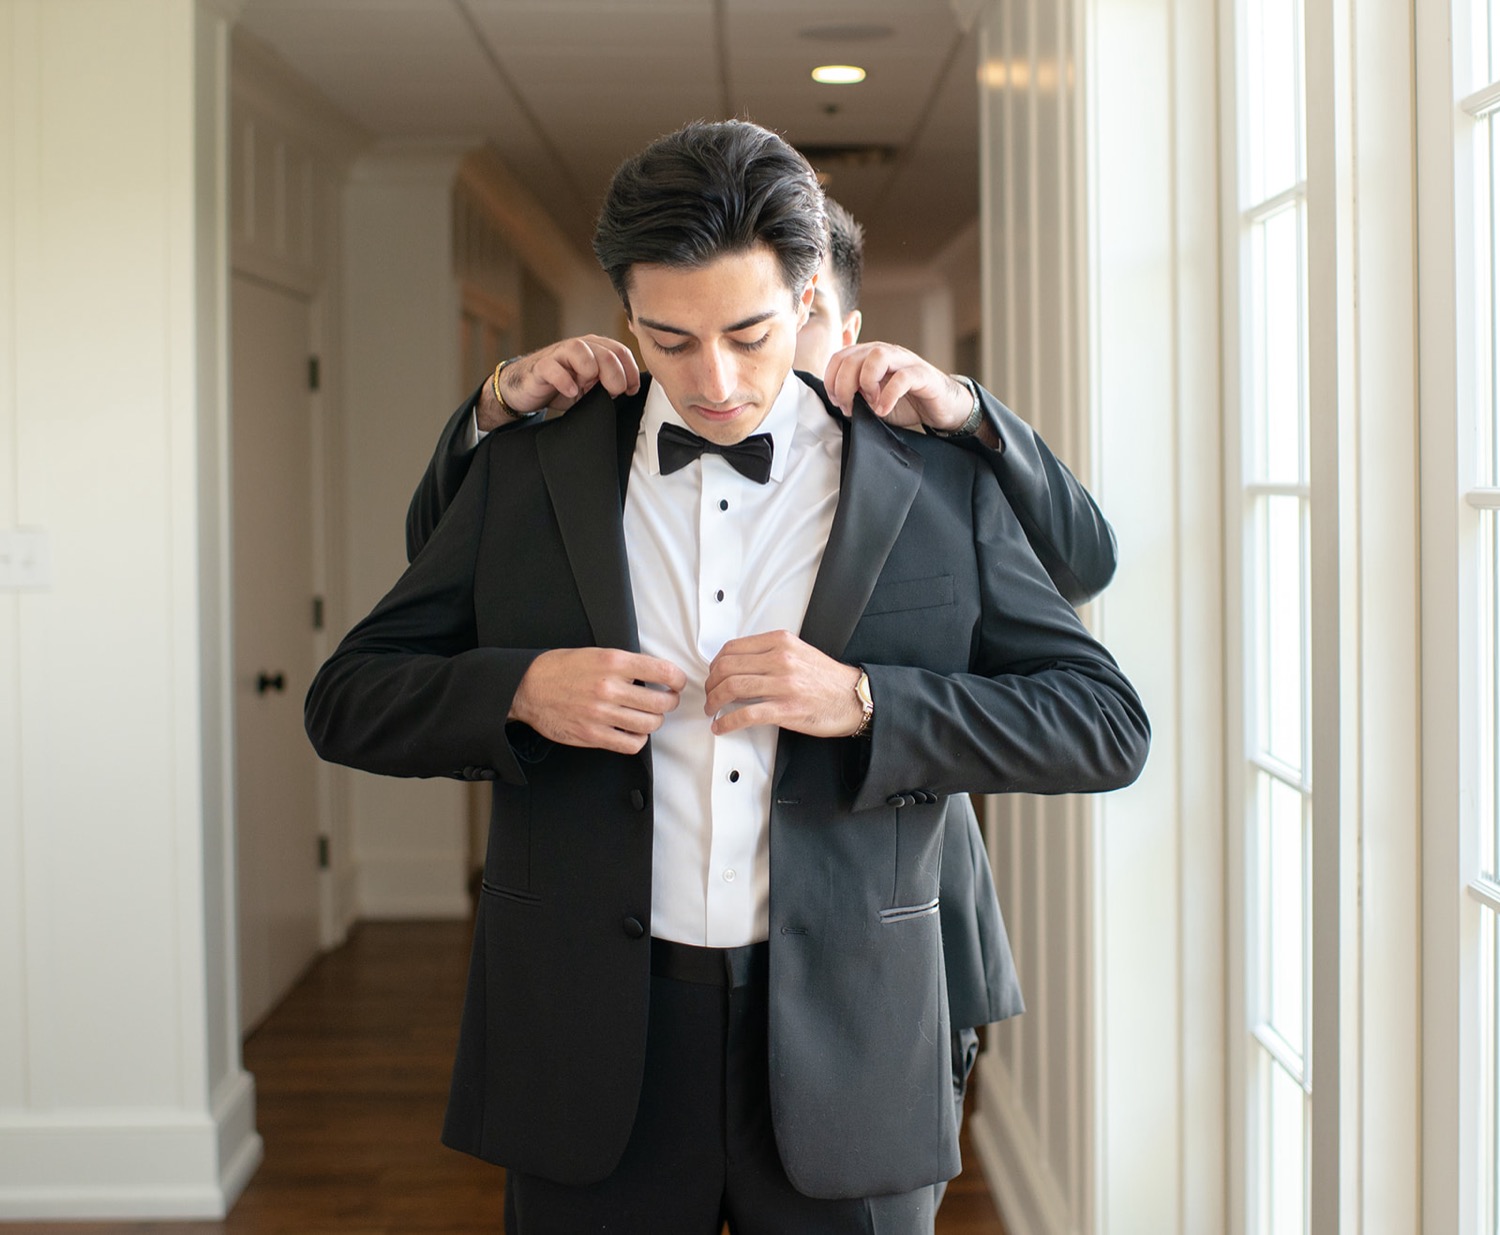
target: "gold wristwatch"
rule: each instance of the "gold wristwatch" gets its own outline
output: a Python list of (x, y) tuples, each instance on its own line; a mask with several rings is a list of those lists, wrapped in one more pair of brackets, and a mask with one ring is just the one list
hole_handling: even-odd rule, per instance
[(858, 727), (851, 736), (856, 737), (863, 737), (868, 734), (874, 714), (874, 704), (867, 672), (861, 667), (859, 676), (854, 686), (854, 690), (862, 709), (862, 718)]

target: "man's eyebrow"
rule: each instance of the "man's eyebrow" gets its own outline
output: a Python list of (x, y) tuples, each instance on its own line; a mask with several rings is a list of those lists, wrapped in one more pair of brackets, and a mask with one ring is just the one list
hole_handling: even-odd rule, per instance
[[(779, 310), (772, 309), (764, 311), (724, 328), (721, 333), (735, 333), (766, 321), (776, 316)], [(691, 337), (691, 332), (685, 329), (644, 317), (637, 319), (645, 327), (665, 333)]]

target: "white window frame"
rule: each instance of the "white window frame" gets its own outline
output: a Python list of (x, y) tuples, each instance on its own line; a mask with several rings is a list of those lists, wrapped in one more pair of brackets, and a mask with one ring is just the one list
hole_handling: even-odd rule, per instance
[[(1350, 1204), (1351, 1145), (1358, 1145), (1358, 1097), (1346, 1085), (1350, 1035), (1358, 1033), (1358, 1008), (1350, 1005), (1358, 957), (1358, 897), (1359, 823), (1340, 810), (1346, 767), (1344, 683), (1354, 676), (1340, 640), (1340, 610), (1349, 605), (1341, 546), (1340, 452), (1353, 412), (1345, 363), (1350, 354), (1350, 263), (1347, 248), (1347, 180), (1333, 169), (1350, 161), (1337, 67), (1347, 50), (1338, 31), (1334, 0), (1304, 0), (1305, 197), (1307, 201), (1308, 437), (1307, 487), (1310, 510), (1311, 597), (1308, 636), (1310, 663), (1307, 778), (1312, 783), (1311, 894), (1307, 913), (1312, 967), (1306, 1066), (1311, 1094), (1307, 1163), (1308, 1229), (1321, 1234), (1358, 1229), (1358, 1193)], [(1254, 1230), (1254, 1060), (1253, 983), (1258, 979), (1252, 927), (1254, 858), (1248, 819), (1255, 800), (1245, 670), (1254, 636), (1248, 613), (1245, 484), (1248, 382), (1242, 357), (1246, 306), (1239, 119), (1245, 111), (1240, 41), (1244, 36), (1244, 0), (1221, 0), (1221, 197), (1223, 201), (1224, 355), (1226, 434), (1226, 852), (1239, 855), (1227, 872), (1229, 1118), (1227, 1228), (1238, 1235)]]
[(1477, 734), (1479, 629), (1477, 552), (1480, 511), (1500, 506), (1500, 492), (1478, 488), (1473, 461), (1480, 403), (1486, 388), (1480, 339), (1482, 287), (1477, 258), (1486, 249), (1476, 234), (1474, 120), (1500, 102), (1500, 86), (1477, 89), (1470, 32), (1477, 28), (1485, 0), (1416, 0), (1420, 317), (1423, 654), (1423, 1229), (1471, 1234), (1485, 1230), (1487, 1181), (1482, 1163), (1481, 933), (1500, 907), (1496, 887), (1480, 876), (1477, 814), (1481, 757)]

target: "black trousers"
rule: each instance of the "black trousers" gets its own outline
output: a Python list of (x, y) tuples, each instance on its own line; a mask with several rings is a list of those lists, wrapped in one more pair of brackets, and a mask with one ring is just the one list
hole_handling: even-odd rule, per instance
[(653, 974), (642, 1098), (629, 1142), (618, 1168), (601, 1183), (572, 1188), (513, 1171), (507, 1178), (506, 1229), (509, 1235), (580, 1235), (589, 1231), (618, 1235), (718, 1235), (724, 1222), (735, 1235), (931, 1235), (937, 1191), (930, 1187), (906, 1194), (849, 1200), (813, 1199), (796, 1192), (786, 1177), (775, 1144), (770, 1111), (767, 1051), (767, 945), (725, 951), (653, 941)]

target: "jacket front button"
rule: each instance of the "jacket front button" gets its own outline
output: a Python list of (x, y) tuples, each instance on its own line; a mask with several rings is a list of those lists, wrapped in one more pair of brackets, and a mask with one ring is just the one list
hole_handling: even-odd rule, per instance
[(645, 933), (645, 927), (636, 917), (626, 916), (622, 922), (622, 929), (629, 938), (636, 939), (641, 938)]
[(632, 808), (638, 811), (645, 809), (646, 801), (644, 793), (639, 789), (632, 789), (629, 794), (629, 802)]

